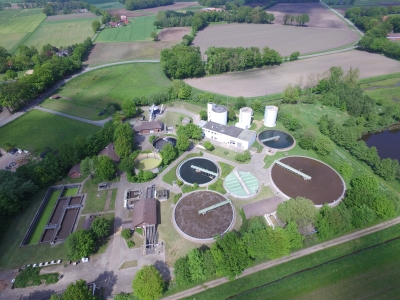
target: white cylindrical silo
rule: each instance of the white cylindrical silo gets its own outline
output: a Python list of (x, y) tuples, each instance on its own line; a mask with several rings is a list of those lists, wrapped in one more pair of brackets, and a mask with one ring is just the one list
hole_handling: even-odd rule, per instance
[(227, 107), (221, 105), (217, 105), (213, 103), (212, 104), (211, 112), (209, 116), (209, 121), (211, 121), (215, 122), (219, 124), (226, 125), (227, 123), (228, 115), (228, 111)]
[(274, 106), (267, 106), (265, 107), (264, 122), (264, 126), (270, 127), (274, 127), (276, 126), (276, 122), (278, 111), (278, 107)]
[(248, 107), (244, 107), (240, 109), (239, 116), (239, 122), (241, 126), (239, 127), (244, 128), (250, 128), (251, 124), (252, 116), (252, 109)]

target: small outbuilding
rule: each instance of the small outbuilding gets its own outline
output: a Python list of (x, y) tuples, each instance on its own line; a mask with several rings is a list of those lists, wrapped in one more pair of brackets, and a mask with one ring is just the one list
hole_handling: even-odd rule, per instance
[(72, 178), (77, 178), (81, 177), (80, 164), (79, 162), (78, 164), (74, 165), (70, 170), (68, 174), (69, 177)]
[(139, 227), (143, 228), (145, 226), (153, 225), (157, 225), (157, 204), (158, 200), (150, 198), (140, 199), (134, 203), (133, 211), (132, 224), (131, 230), (135, 229), (135, 228)]
[(104, 149), (97, 154), (100, 156), (107, 156), (112, 160), (117, 163), (120, 161), (120, 157), (117, 154), (115, 150), (114, 144), (113, 143), (109, 143)]
[(147, 122), (143, 122), (139, 123), (133, 128), (137, 133), (142, 134), (147, 134), (161, 132), (163, 126), (161, 122), (157, 121), (149, 121)]

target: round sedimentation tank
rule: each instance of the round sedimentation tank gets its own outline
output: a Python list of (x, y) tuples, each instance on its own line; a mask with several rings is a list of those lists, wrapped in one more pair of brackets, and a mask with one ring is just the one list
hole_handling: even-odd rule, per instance
[(276, 190), (277, 194), (289, 198), (304, 197), (313, 201), (318, 208), (325, 204), (332, 206), (336, 205), (341, 201), (344, 196), (346, 188), (345, 182), (339, 174), (332, 168), (328, 165), (318, 160), (312, 158), (299, 156), (288, 156), (275, 161), (269, 170), (272, 183), (272, 188)]
[(153, 142), (153, 147), (156, 149), (160, 151), (165, 144), (169, 143), (174, 147), (175, 147), (177, 140), (176, 138), (172, 137), (162, 137), (155, 139)]
[(228, 116), (228, 111), (227, 107), (213, 103), (208, 103), (207, 107), (208, 113), (208, 121), (211, 121), (220, 124), (225, 125), (227, 124)]
[(237, 198), (246, 198), (253, 197), (257, 193), (259, 189), (259, 185), (257, 180), (254, 175), (248, 172), (238, 171), (235, 169), (225, 178), (223, 184), (226, 191), (233, 196)]
[(235, 211), (233, 206), (230, 201), (226, 199), (223, 195), (216, 192), (208, 191), (196, 191), (186, 195), (179, 200), (174, 208), (173, 217), (174, 226), (181, 235), (191, 241), (201, 243), (214, 241), (214, 236), (223, 234), (232, 228), (235, 221)]
[(280, 130), (266, 130), (259, 133), (258, 138), (259, 142), (265, 146), (271, 148), (275, 149), (279, 151), (285, 151), (290, 149), (294, 147), (295, 145), (295, 141), (293, 137), (288, 133)]
[(239, 114), (239, 123), (241, 128), (250, 128), (252, 119), (252, 116), (253, 112), (251, 108), (247, 107), (244, 107), (240, 109)]
[(278, 107), (274, 106), (267, 106), (265, 107), (264, 122), (264, 126), (270, 127), (274, 127), (276, 126), (276, 122), (278, 111)]
[(177, 177), (186, 184), (192, 185), (196, 183), (201, 186), (207, 185), (215, 181), (219, 176), (220, 171), (217, 163), (209, 159), (201, 157), (196, 157), (194, 158), (190, 158), (184, 161), (178, 166), (177, 171)]

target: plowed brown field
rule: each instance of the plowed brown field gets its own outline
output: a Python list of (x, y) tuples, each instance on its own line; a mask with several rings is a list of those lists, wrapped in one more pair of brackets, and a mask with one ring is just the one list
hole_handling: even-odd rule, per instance
[(267, 46), (278, 51), (282, 55), (289, 55), (293, 52), (298, 51), (303, 54), (307, 53), (316, 52), (342, 47), (357, 41), (358, 37), (354, 31), (350, 30), (308, 27), (287, 26), (271, 24), (243, 24), (235, 23), (233, 24), (227, 24), (210, 26), (198, 32), (193, 44), (200, 47), (203, 54), (210, 46), (223, 47), (258, 47), (262, 48)]
[(310, 77), (314, 77), (327, 71), (331, 66), (339, 66), (346, 70), (351, 67), (360, 69), (360, 77), (364, 78), (399, 72), (400, 68), (400, 62), (377, 54), (373, 54), (361, 51), (354, 50), (345, 52), (311, 58), (283, 64), (280, 66), (269, 67), (261, 69), (257, 69), (241, 72), (230, 73), (196, 79), (188, 79), (184, 81), (194, 87), (203, 90), (211, 92), (235, 97), (239, 96), (250, 97), (255, 97), (270, 94), (281, 93), (290, 82), (293, 85), (303, 82), (302, 86), (306, 85)]
[(165, 28), (160, 31), (158, 35), (158, 39), (161, 41), (181, 41), (183, 36), (185, 35), (189, 35), (190, 33), (191, 28), (189, 27), (174, 27), (172, 28)]

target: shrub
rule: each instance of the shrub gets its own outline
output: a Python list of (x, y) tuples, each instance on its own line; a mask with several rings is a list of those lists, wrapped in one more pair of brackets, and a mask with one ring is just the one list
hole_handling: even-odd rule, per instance
[(132, 241), (128, 241), (127, 244), (128, 248), (131, 248), (135, 246), (135, 243)]
[(236, 161), (243, 162), (249, 161), (251, 159), (251, 155), (249, 151), (248, 150), (244, 151), (244, 152), (240, 154), (241, 153), (236, 154), (234, 158)]
[(130, 229), (126, 228), (127, 229), (123, 229), (121, 233), (121, 236), (126, 240), (130, 238), (131, 238), (131, 233)]
[(39, 275), (41, 268), (37, 268), (29, 267), (21, 271), (20, 272), (15, 279), (14, 285), (12, 285), (16, 288), (24, 288), (30, 286), (38, 286), (42, 284), (42, 281), (45, 281), (46, 284), (52, 284), (57, 282), (58, 280), (58, 273), (53, 273), (49, 274)]
[(152, 135), (149, 137), (149, 142), (152, 143), (153, 143), (154, 139), (155, 141), (156, 136)]
[(209, 141), (205, 141), (203, 145), (206, 150), (211, 151), (215, 148), (214, 147), (213, 144)]
[(182, 195), (182, 193), (178, 193), (180, 194), (176, 194), (173, 199), (174, 204), (176, 204)]
[(139, 227), (137, 227), (136, 229), (135, 227), (135, 232), (141, 235), (143, 235), (143, 229)]
[(177, 180), (176, 183), (180, 188), (183, 184), (184, 183), (180, 180)]

